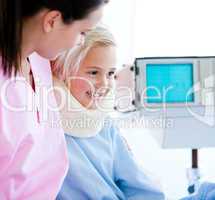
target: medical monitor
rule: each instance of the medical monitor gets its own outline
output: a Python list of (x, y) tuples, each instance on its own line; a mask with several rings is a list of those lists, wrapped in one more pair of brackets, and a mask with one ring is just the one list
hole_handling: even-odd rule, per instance
[(190, 102), (194, 103), (194, 94), (188, 92), (192, 89), (194, 82), (193, 63), (179, 63), (152, 63), (146, 64), (146, 75), (145, 73), (147, 91), (146, 92), (147, 100), (146, 98), (147, 103), (183, 103)]
[(158, 107), (164, 104), (168, 107), (178, 107), (187, 105), (196, 106), (204, 104), (204, 90), (211, 87), (214, 87), (214, 81), (212, 80), (207, 81), (208, 77), (212, 75), (214, 70), (215, 57), (156, 57), (158, 58), (150, 57), (146, 58), (137, 58), (135, 62), (135, 96), (135, 104), (138, 108), (143, 107)]

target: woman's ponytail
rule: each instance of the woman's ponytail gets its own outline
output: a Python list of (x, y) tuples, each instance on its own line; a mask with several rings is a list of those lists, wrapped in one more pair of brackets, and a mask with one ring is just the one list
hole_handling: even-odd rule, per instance
[(21, 4), (20, 6), (21, 2), (20, 0), (0, 0), (0, 45), (1, 63), (3, 70), (4, 74), (12, 75), (10, 74), (14, 71), (15, 75), (18, 70), (21, 62), (21, 57), (20, 53), (21, 51), (22, 29), (22, 25)]

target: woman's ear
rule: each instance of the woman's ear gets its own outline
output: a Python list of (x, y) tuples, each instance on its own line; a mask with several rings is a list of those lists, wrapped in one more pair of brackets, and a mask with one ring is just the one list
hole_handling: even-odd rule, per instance
[(54, 11), (49, 11), (44, 15), (43, 22), (43, 29), (45, 33), (51, 33), (49, 32), (53, 31), (53, 29), (57, 27), (63, 23), (62, 20), (62, 16), (60, 12), (58, 11), (52, 10)]

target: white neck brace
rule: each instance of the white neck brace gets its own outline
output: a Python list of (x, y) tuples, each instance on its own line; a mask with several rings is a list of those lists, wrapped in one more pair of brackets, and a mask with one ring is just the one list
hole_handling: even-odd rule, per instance
[(66, 98), (64, 102), (62, 102), (62, 106), (60, 105), (62, 100), (63, 99), (58, 97), (60, 96), (56, 94), (56, 100), (58, 104), (60, 110), (61, 118), (60, 124), (64, 130), (65, 134), (67, 134), (76, 137), (82, 138), (86, 138), (95, 136), (100, 132), (104, 125), (106, 117), (108, 116), (107, 111), (107, 109), (113, 109), (114, 102), (113, 94), (111, 98), (110, 95), (107, 95), (108, 98), (105, 97), (103, 101), (98, 105), (101, 105), (106, 111), (94, 110), (90, 110), (86, 108), (79, 103), (76, 98), (72, 96), (72, 95), (63, 82), (58, 80), (55, 78), (53, 78), (54, 83), (54, 87), (60, 88), (63, 92), (63, 93), (65, 93), (60, 95), (65, 95), (64, 97)]

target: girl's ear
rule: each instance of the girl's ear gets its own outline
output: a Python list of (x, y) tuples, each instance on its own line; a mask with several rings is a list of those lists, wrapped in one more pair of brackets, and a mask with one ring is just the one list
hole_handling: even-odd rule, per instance
[(56, 61), (58, 60), (51, 60), (50, 63), (50, 65), (52, 73), (53, 74), (57, 75), (59, 73), (59, 69), (57, 69), (56, 65)]
[(51, 60), (50, 63), (51, 68), (54, 66), (55, 62), (54, 60)]

